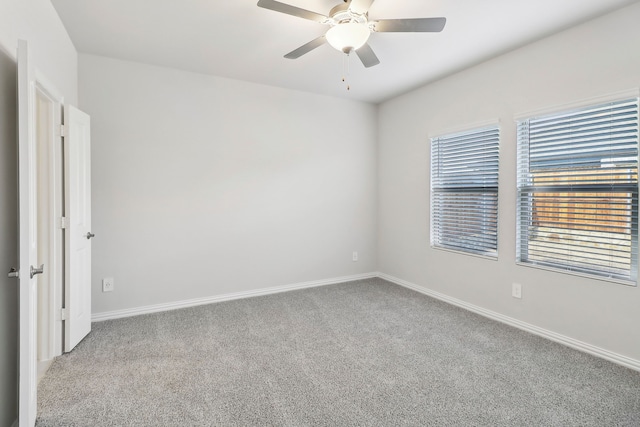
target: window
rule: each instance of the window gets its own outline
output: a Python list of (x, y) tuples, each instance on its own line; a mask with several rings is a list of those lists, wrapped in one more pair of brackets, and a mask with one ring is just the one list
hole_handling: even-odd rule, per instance
[(477, 130), (438, 137), (431, 140), (431, 241), (432, 247), (448, 249), (493, 257), (497, 257), (498, 177), (499, 147), (499, 129), (495, 126)]
[(517, 260), (523, 263), (633, 282), (637, 280), (638, 236), (638, 99), (630, 99), (542, 117), (532, 118), (518, 122), (518, 178)]

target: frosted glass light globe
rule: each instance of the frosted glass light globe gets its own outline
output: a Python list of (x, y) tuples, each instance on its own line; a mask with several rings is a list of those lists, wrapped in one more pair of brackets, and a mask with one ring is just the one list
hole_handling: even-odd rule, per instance
[(338, 24), (329, 29), (326, 34), (326, 38), (329, 44), (336, 49), (345, 53), (348, 53), (361, 47), (366, 43), (370, 35), (370, 31), (366, 24), (356, 23), (346, 23)]

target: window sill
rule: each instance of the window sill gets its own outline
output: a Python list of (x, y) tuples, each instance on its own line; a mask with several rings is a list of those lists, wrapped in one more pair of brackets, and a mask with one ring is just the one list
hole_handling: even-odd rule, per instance
[(516, 265), (525, 267), (538, 269), (575, 276), (586, 278), (594, 280), (603, 281), (619, 284), (631, 287), (637, 287), (637, 281), (620, 279), (595, 275), (557, 268), (541, 265), (517, 261), (516, 260)]
[(498, 261), (498, 254), (494, 255), (484, 255), (471, 252), (461, 251), (463, 250), (457, 250), (439, 246), (430, 245), (431, 249), (458, 254), (465, 255), (488, 260), (494, 261)]

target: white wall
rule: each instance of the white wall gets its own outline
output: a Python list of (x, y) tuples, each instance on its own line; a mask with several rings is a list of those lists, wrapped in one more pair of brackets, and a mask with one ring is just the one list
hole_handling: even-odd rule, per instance
[[(93, 313), (98, 313), (371, 272), (376, 269), (376, 106), (198, 74), (89, 55), (79, 55), (79, 88), (81, 108), (92, 116), (93, 232)], [(115, 277), (115, 292), (101, 292), (101, 278)], [(361, 259), (354, 263), (351, 259), (353, 250), (358, 250)]]
[(0, 49), (4, 50), (8, 55), (15, 59), (18, 38), (29, 41), (32, 58), (34, 62), (36, 70), (64, 96), (67, 103), (77, 105), (77, 53), (66, 30), (49, 0), (0, 0)]
[[(379, 109), (379, 244), (379, 271), (408, 282), (629, 357), (640, 360), (640, 289), (623, 285), (515, 265), (516, 145), (514, 115), (530, 111), (636, 88), (640, 85), (640, 3), (631, 6), (507, 54), (384, 103)], [(495, 261), (432, 249), (429, 242), (429, 136), (462, 127), (496, 119), (501, 121), (499, 219), (499, 260)], [(511, 297), (511, 282), (522, 283), (523, 298), (518, 300)]]
[(17, 381), (18, 305), (17, 281), (7, 278), (6, 272), (18, 264), (17, 171), (16, 167), (17, 145), (16, 65), (15, 60), (18, 38), (28, 40), (36, 69), (63, 94), (68, 102), (77, 103), (77, 53), (49, 0), (0, 0), (0, 344), (0, 419), (0, 426), (10, 426), (17, 417)]

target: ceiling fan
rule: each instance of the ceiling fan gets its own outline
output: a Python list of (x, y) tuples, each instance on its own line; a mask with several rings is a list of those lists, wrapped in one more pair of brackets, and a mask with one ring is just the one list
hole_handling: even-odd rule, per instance
[(273, 0), (259, 0), (257, 4), (260, 7), (291, 15), (325, 24), (331, 27), (325, 34), (288, 53), (284, 57), (290, 59), (296, 59), (327, 42), (334, 48), (347, 54), (355, 51), (365, 67), (371, 67), (381, 63), (367, 42), (371, 32), (441, 32), (446, 23), (446, 18), (441, 17), (433, 18), (424, 18), (369, 20), (368, 11), (374, 0), (343, 0), (344, 3), (332, 8), (327, 16)]

